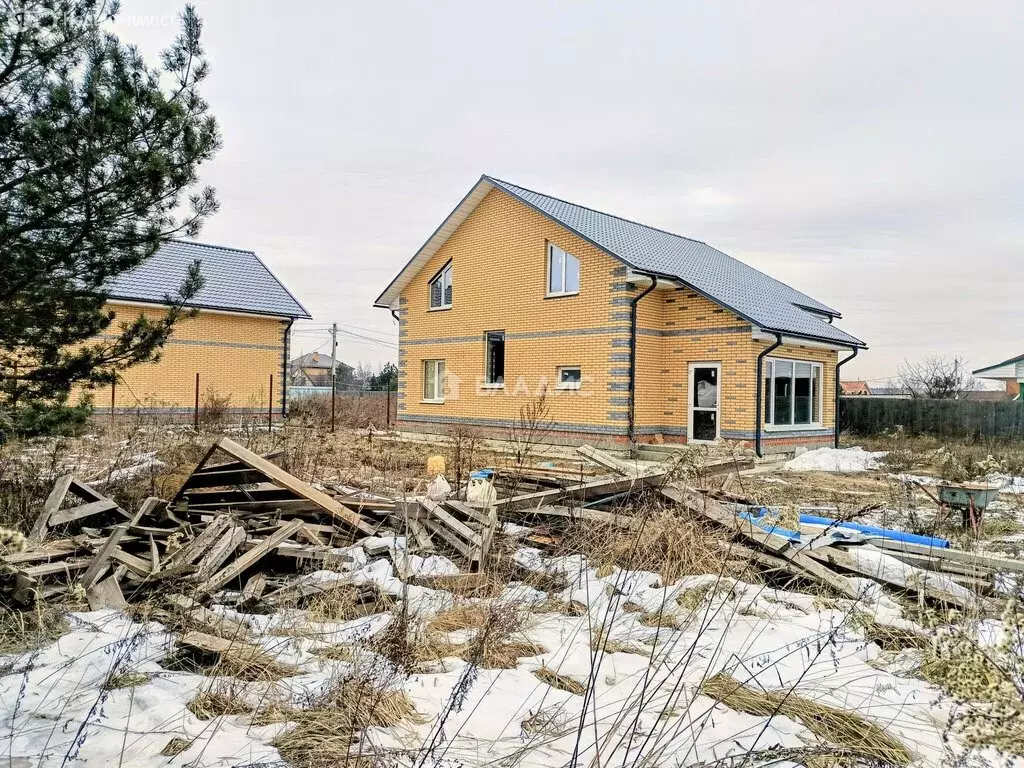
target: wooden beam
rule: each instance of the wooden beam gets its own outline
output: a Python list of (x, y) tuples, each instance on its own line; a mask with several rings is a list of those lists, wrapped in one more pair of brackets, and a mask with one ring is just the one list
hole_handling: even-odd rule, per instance
[(66, 496), (73, 478), (72, 474), (66, 474), (57, 479), (43, 506), (42, 510), (36, 520), (27, 538), (30, 543), (39, 543), (45, 538), (48, 528), (50, 517), (59, 510)]
[(238, 460), (262, 472), (273, 482), (314, 503), (334, 517), (344, 521), (361, 532), (371, 536), (376, 530), (364, 521), (360, 515), (341, 504), (331, 497), (297, 478), (258, 455), (226, 437), (222, 437), (216, 444), (217, 448)]
[(456, 519), (439, 504), (428, 499), (421, 499), (420, 504), (429, 511), (434, 519), (444, 524), (454, 533), (460, 536), (476, 547), (480, 547), (482, 543), (480, 536), (462, 522)]
[(744, 537), (758, 546), (784, 558), (790, 562), (798, 574), (825, 584), (837, 592), (851, 598), (857, 599), (860, 595), (849, 580), (817, 562), (801, 550), (793, 547), (793, 543), (786, 538), (769, 533), (746, 521), (742, 521), (732, 512), (717, 502), (702, 495), (698, 497), (674, 484), (669, 484), (660, 489), (661, 494), (672, 501), (685, 506), (689, 509)]
[(201, 580), (207, 578), (224, 564), (246, 539), (246, 530), (240, 525), (231, 525), (209, 549), (198, 563), (195, 578)]
[(452, 509), (468, 517), (473, 521), (485, 525), (490, 525), (490, 516), (484, 511), (478, 510), (463, 503), (457, 500), (449, 499), (443, 503)]
[(561, 489), (550, 489), (499, 500), (495, 503), (498, 512), (527, 509), (557, 502), (563, 499), (570, 499), (580, 501), (634, 490), (638, 491), (646, 487), (659, 485), (664, 476), (660, 475), (629, 478), (599, 479)]
[(128, 525), (118, 525), (111, 532), (106, 541), (100, 548), (87, 569), (78, 581), (86, 591), (96, 584), (108, 567), (112, 552), (116, 549), (122, 537), (127, 533)]
[(992, 571), (1003, 571), (1024, 572), (1024, 561), (1002, 558), (949, 548), (930, 547), (926, 545), (915, 544), (882, 537), (864, 536), (870, 543), (879, 548), (905, 554), (952, 561), (982, 568)]
[(261, 545), (250, 550), (236, 559), (233, 563), (212, 576), (196, 588), (199, 593), (208, 593), (220, 588), (227, 583), (238, 576), (266, 555), (279, 544), (294, 535), (302, 524), (301, 520), (292, 520), (263, 541)]
[(193, 563), (203, 555), (220, 537), (231, 525), (231, 518), (226, 515), (220, 515), (210, 522), (201, 533), (178, 550), (167, 557), (165, 563), (166, 567)]
[(407, 529), (411, 532), (419, 550), (426, 552), (432, 552), (435, 548), (429, 533), (420, 520), (410, 518), (406, 520)]
[(49, 518), (49, 527), (53, 528), (62, 525), (97, 514), (117, 509), (118, 505), (110, 499), (103, 499), (89, 502), (85, 504), (56, 513)]
[[(640, 474), (646, 474), (645, 469), (634, 460), (632, 462), (620, 459), (606, 452), (589, 445), (584, 445), (577, 448), (577, 452), (590, 461), (614, 472), (628, 477)], [(665, 470), (655, 470), (660, 474), (664, 474)]]
[(445, 526), (434, 519), (429, 518), (421, 521), (428, 531), (436, 535), (442, 539), (471, 562), (478, 561), (479, 557), (479, 549), (467, 544), (462, 538), (448, 530)]
[(110, 557), (113, 561), (117, 562), (125, 566), (133, 573), (144, 578), (150, 576), (150, 565), (148, 561), (125, 552), (119, 548), (112, 550)]
[(86, 590), (86, 596), (90, 609), (94, 611), (106, 608), (125, 608), (127, 604), (116, 576), (109, 576)]

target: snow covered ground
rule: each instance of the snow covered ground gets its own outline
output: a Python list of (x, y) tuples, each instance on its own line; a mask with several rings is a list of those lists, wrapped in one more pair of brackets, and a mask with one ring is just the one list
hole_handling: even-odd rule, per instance
[(879, 460), (886, 455), (885, 451), (874, 452), (866, 451), (858, 446), (848, 448), (838, 449), (825, 447), (807, 451), (786, 462), (783, 466), (785, 470), (796, 471), (855, 472), (860, 472), (878, 469), (880, 465)]
[[(511, 765), (546, 768), (588, 764), (597, 756), (617, 764), (694, 765), (773, 746), (804, 747), (817, 743), (810, 730), (785, 717), (766, 718), (733, 711), (698, 691), (701, 683), (720, 671), (757, 688), (794, 691), (805, 698), (858, 713), (905, 743), (919, 766), (952, 765), (964, 752), (948, 734), (948, 712), (937, 688), (886, 669), (877, 646), (866, 641), (851, 619), (854, 611), (871, 615), (876, 622), (908, 628), (901, 609), (875, 582), (855, 580), (863, 595), (860, 601), (830, 600), (712, 576), (694, 576), (666, 586), (655, 573), (615, 569), (600, 575), (580, 556), (550, 558), (537, 549), (519, 548), (514, 559), (527, 570), (565, 576), (569, 585), (555, 597), (587, 606), (581, 616), (535, 610), (552, 596), (513, 582), (494, 601), (523, 610), (529, 618), (516, 639), (539, 644), (544, 652), (520, 660), (516, 669), (480, 669), (456, 658), (433, 662), (413, 673), (390, 672), (387, 684), (405, 691), (425, 721), (366, 731), (367, 741), (402, 765), (473, 766)], [(175, 649), (175, 637), (159, 624), (135, 622), (119, 611), (72, 614), (71, 631), (51, 646), (23, 656), (0, 658), (0, 764), (14, 766), (186, 766), (200, 768), (281, 764), (273, 742), (288, 726), (252, 727), (246, 714), (200, 720), (185, 708), (198, 691), (211, 685), (211, 677), (168, 669), (160, 663)], [(255, 701), (272, 699), (300, 706), (316, 692), (360, 668), (390, 669), (365, 643), (395, 620), (391, 612), (348, 621), (316, 623), (314, 632), (285, 637), (272, 632), (308, 619), (297, 609), (264, 616), (242, 614), (221, 605), (219, 613), (249, 623), (260, 646), (281, 662), (298, 666), (299, 674), (273, 683), (251, 684), (245, 695)], [(405, 602), (414, 621), (423, 622), (452, 605), (476, 602), (440, 589), (404, 584), (389, 560), (369, 561), (356, 545), (350, 572), (319, 571), (304, 577), (312, 584), (367, 583)], [(393, 557), (407, 573), (451, 574), (457, 567), (443, 557), (404, 559), (404, 541), (392, 538)], [(550, 686), (533, 674), (543, 666), (590, 689), (586, 697)], [(361, 644), (352, 661), (329, 661), (312, 652), (337, 643)], [(147, 675), (147, 681), (130, 688), (104, 689), (104, 682), (125, 671)], [(596, 630), (638, 652), (597, 652), (590, 642)], [(160, 755), (172, 738), (189, 744), (178, 755)], [(674, 627), (649, 626), (641, 617), (661, 613)], [(994, 755), (974, 754), (975, 765), (993, 764)]]

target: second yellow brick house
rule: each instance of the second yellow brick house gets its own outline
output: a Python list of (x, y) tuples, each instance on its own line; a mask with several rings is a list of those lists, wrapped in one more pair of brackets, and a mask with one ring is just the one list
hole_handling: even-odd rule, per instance
[(503, 437), (520, 421), (521, 408), (545, 393), (545, 440), (570, 443), (707, 442), (734, 440), (749, 444), (760, 453), (829, 444), (835, 439), (837, 369), (866, 345), (834, 324), (840, 312), (701, 242), (531, 191), (485, 174), (377, 299), (376, 306), (390, 309), (399, 321), (399, 430), (442, 434), (461, 424), (488, 436)]

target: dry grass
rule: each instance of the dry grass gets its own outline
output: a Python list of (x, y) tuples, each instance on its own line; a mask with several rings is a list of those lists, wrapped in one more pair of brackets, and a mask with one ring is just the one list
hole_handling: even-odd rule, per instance
[(236, 694), (211, 690), (200, 692), (185, 707), (200, 720), (209, 720), (219, 716), (250, 714), (254, 709)]
[(0, 605), (0, 654), (17, 654), (29, 652), (50, 644), (67, 632), (69, 628), (65, 616), (70, 607), (62, 604), (52, 604), (45, 601), (38, 601), (31, 609), (23, 610), (13, 609), (5, 605)]
[(725, 567), (726, 553), (721, 545), (723, 533), (690, 514), (657, 505), (653, 505), (636, 513), (644, 520), (643, 528), (636, 530), (628, 530), (609, 524), (575, 523), (570, 526), (565, 539), (565, 546), (569, 551), (584, 553), (592, 565), (605, 570), (613, 566), (625, 569), (649, 571), (660, 574), (663, 584), (670, 585), (685, 576), (719, 573)]
[(341, 682), (316, 700), (309, 709), (273, 708), (258, 712), (253, 719), (254, 725), (288, 722), (296, 725), (274, 742), (283, 759), (294, 768), (324, 768), (355, 763), (358, 758), (350, 752), (361, 731), (369, 727), (393, 727), (403, 722), (423, 722), (423, 718), (415, 709), (408, 697), (402, 691), (381, 691), (364, 679), (351, 678)]
[(338, 661), (352, 661), (355, 657), (355, 651), (352, 645), (338, 644), (311, 651), (315, 655), (327, 660)]
[(575, 695), (584, 695), (586, 691), (586, 686), (574, 679), (567, 676), (560, 675), (553, 670), (545, 666), (534, 671), (533, 674), (540, 680), (550, 686), (559, 690), (565, 691)]
[(160, 752), (161, 755), (171, 757), (176, 756), (187, 750), (192, 745), (193, 740), (184, 739), (176, 737), (170, 740)]
[(314, 622), (340, 622), (349, 621), (369, 614), (389, 611), (395, 606), (395, 600), (388, 595), (378, 594), (372, 605), (368, 607), (357, 602), (358, 588), (346, 585), (327, 589), (311, 597), (306, 606), (308, 620)]
[(534, 613), (560, 613), (572, 617), (579, 617), (587, 614), (587, 606), (581, 602), (575, 601), (568, 601), (558, 598), (550, 598), (538, 603), (534, 603), (529, 606), (529, 610)]
[(837, 746), (862, 759), (880, 762), (884, 764), (908, 765), (912, 758), (906, 746), (873, 723), (852, 712), (820, 704), (792, 692), (782, 691), (761, 691), (742, 684), (726, 673), (720, 673), (702, 683), (701, 692), (732, 709), (753, 715), (768, 717), (780, 715), (797, 721), (823, 742)]
[(487, 606), (476, 604), (469, 604), (456, 606), (440, 613), (430, 620), (428, 627), (432, 630), (442, 633), (448, 633), (466, 629), (478, 629), (484, 626), (487, 621), (488, 615)]
[(644, 626), (655, 628), (665, 628), (677, 630), (681, 629), (683, 625), (682, 620), (677, 616), (660, 612), (647, 612), (642, 615), (638, 621)]
[(238, 645), (220, 654), (219, 662), (207, 673), (216, 676), (225, 676), (248, 682), (278, 680), (298, 674), (298, 668), (279, 662), (271, 656), (252, 646)]
[(707, 602), (717, 597), (724, 599), (735, 599), (735, 583), (730, 580), (726, 579), (681, 591), (676, 598), (677, 604), (691, 611), (695, 611)]
[(591, 639), (591, 648), (608, 653), (627, 653), (644, 656), (650, 656), (650, 651), (637, 645), (608, 639), (603, 629), (598, 629), (594, 633)]
[(507, 583), (502, 581), (487, 573), (473, 573), (446, 576), (424, 577), (416, 577), (410, 580), (412, 584), (446, 591), (458, 597), (471, 598), (495, 598), (505, 590)]
[(109, 676), (102, 687), (106, 690), (112, 690), (134, 688), (148, 683), (151, 679), (151, 675), (143, 673), (133, 672), (128, 672)]

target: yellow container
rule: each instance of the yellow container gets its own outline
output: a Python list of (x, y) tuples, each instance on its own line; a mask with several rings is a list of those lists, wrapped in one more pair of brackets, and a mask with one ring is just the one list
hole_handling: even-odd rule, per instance
[(445, 472), (445, 458), (440, 455), (436, 455), (428, 457), (426, 468), (426, 474), (429, 476), (443, 475)]

